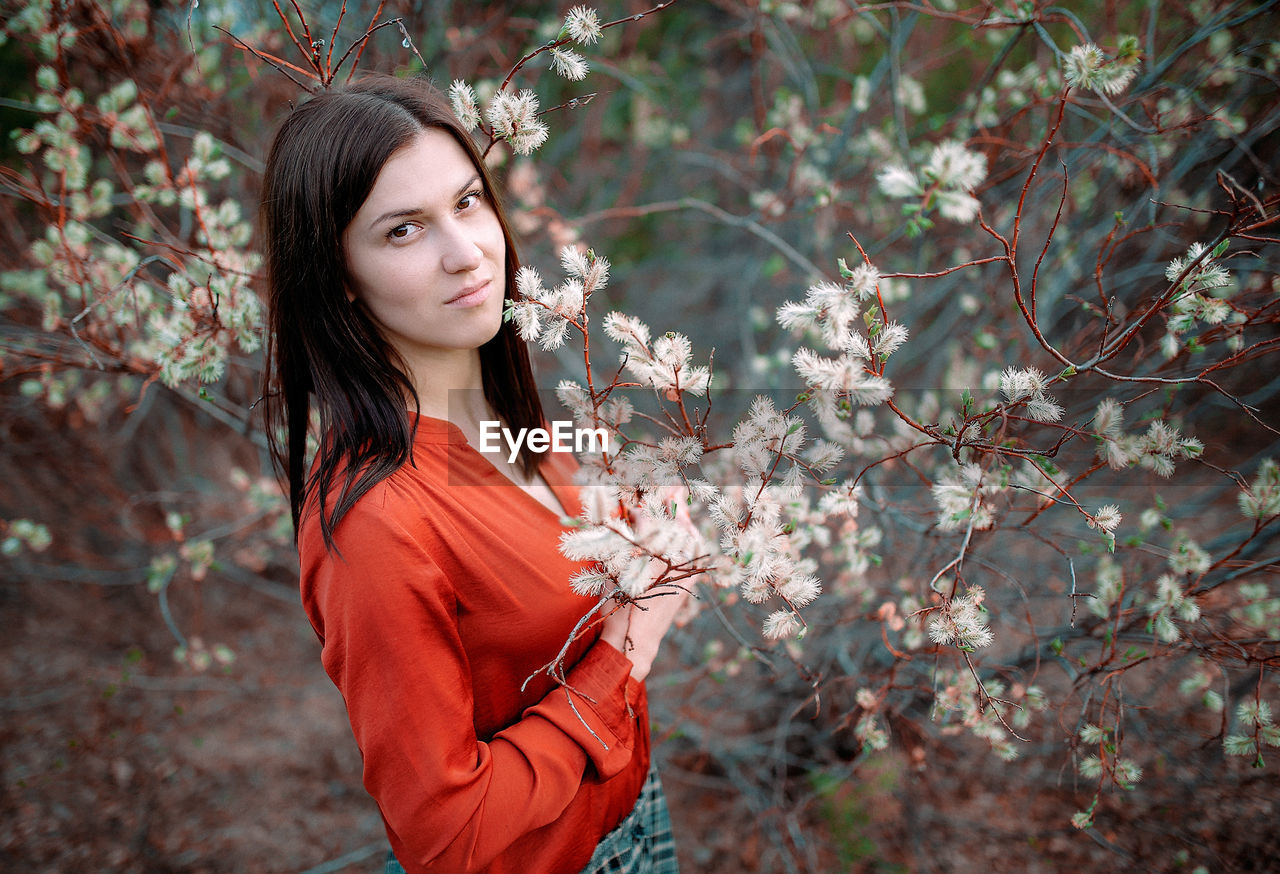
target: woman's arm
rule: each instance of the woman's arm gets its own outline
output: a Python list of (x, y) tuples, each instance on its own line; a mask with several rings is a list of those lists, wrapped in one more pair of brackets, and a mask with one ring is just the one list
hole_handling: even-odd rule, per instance
[(471, 669), (458, 629), (457, 603), (452, 583), (411, 534), (367, 505), (357, 505), (338, 532), (339, 554), (324, 554), (312, 562), (304, 543), (303, 599), (324, 642), (323, 664), (346, 700), (351, 725), (364, 759), (364, 782), (401, 844), (395, 848), (403, 863), (428, 870), (465, 871), (484, 866), (518, 838), (557, 819), (578, 792), (590, 767), (603, 779), (619, 773), (631, 760), (637, 729), (631, 706), (639, 696), (639, 684), (627, 680), (633, 665), (613, 645), (597, 642), (567, 674), (568, 686), (554, 689), (486, 743), (475, 736)]

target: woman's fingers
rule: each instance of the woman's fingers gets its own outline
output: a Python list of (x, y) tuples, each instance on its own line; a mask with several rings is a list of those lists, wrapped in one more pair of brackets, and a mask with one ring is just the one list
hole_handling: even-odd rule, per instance
[(675, 583), (663, 583), (651, 588), (631, 605), (625, 652), (633, 663), (632, 676), (643, 680), (647, 675), (657, 654), (662, 640), (689, 596), (688, 590)]
[(609, 602), (601, 608), (604, 612), (605, 616), (602, 626), (601, 639), (626, 655), (627, 649), (627, 639), (631, 610), (631, 605), (622, 605), (616, 602)]

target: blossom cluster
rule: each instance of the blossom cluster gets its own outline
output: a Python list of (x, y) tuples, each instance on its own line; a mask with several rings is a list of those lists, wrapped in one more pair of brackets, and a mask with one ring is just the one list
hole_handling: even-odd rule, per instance
[(43, 552), (52, 544), (52, 536), (47, 526), (24, 518), (8, 521), (0, 520), (0, 531), (4, 532), (0, 540), (0, 555), (11, 557), (16, 555), (26, 548), (34, 552)]
[(919, 230), (933, 226), (926, 216), (935, 209), (943, 217), (962, 224), (971, 223), (977, 216), (982, 206), (972, 193), (987, 177), (987, 159), (983, 154), (970, 150), (961, 141), (947, 140), (933, 146), (917, 172), (904, 163), (890, 163), (879, 171), (876, 178), (879, 189), (888, 197), (914, 201), (903, 208), (905, 213)]
[[(711, 389), (711, 368), (693, 362), (692, 341), (676, 331), (654, 336), (648, 325), (634, 316), (613, 311), (601, 321), (604, 334), (619, 344), (621, 371), (635, 381), (604, 386), (562, 380), (556, 392), (581, 427), (604, 428), (611, 434), (610, 449), (583, 459), (579, 477), (589, 495), (578, 529), (566, 535), (561, 549), (573, 559), (593, 563), (573, 580), (576, 590), (586, 594), (639, 597), (662, 576), (653, 572), (655, 559), (671, 570), (699, 575), (714, 588), (732, 590), (752, 605), (777, 600), (782, 605), (762, 620), (763, 636), (773, 640), (802, 635), (806, 624), (799, 611), (816, 599), (821, 591), (817, 561), (805, 553), (810, 548), (839, 548), (862, 573), (871, 565), (867, 552), (879, 539), (875, 528), (859, 530), (856, 521), (862, 490), (855, 483), (824, 478), (842, 458), (845, 451), (833, 440), (809, 437), (803, 421), (760, 395), (733, 428), (731, 439), (710, 447), (706, 434), (697, 428), (669, 428), (665, 435), (647, 436), (635, 430), (635, 405), (622, 388), (639, 388), (662, 404), (674, 404), (682, 413), (667, 420), (680, 422), (687, 399), (705, 396)], [(588, 341), (586, 308), (592, 293), (608, 282), (608, 262), (593, 253), (567, 247), (560, 256), (566, 279), (549, 290), (533, 268), (522, 268), (516, 280), (521, 299), (507, 302), (507, 313), (523, 337), (555, 349), (573, 326)], [(813, 290), (804, 320), (834, 343), (865, 348), (866, 356), (888, 357), (896, 346), (895, 331), (866, 335), (854, 331), (849, 301), (874, 291), (875, 272), (866, 269), (851, 273), (850, 286), (825, 300), (826, 288)], [(850, 393), (842, 385), (810, 385), (809, 394), (826, 394), (826, 409), (835, 409)], [(666, 509), (666, 492), (674, 487), (695, 512), (696, 524)], [(617, 514), (618, 506), (646, 508), (640, 517)]]
[(1025, 714), (1032, 710), (1044, 710), (1048, 702), (1041, 690), (1033, 686), (1010, 691), (1014, 693), (1021, 692), (1021, 701), (1005, 701), (1002, 697), (1008, 688), (1000, 679), (989, 679), (980, 684), (973, 673), (962, 668), (943, 668), (936, 672), (936, 692), (931, 713), (934, 721), (943, 723), (942, 733), (948, 735), (966, 731), (988, 743), (993, 753), (1005, 761), (1012, 761), (1019, 756), (1020, 751), (1008, 721), (990, 718), (987, 713), (992, 707), (1006, 708), (1020, 714)]
[(892, 395), (892, 385), (882, 374), (882, 362), (899, 349), (909, 336), (904, 326), (872, 316), (864, 319), (863, 305), (876, 297), (881, 274), (873, 265), (863, 264), (851, 269), (841, 260), (840, 269), (844, 283), (822, 282), (810, 286), (803, 302), (786, 302), (778, 309), (776, 319), (781, 326), (795, 333), (815, 339), (831, 354), (825, 355), (801, 345), (792, 356), (792, 365), (806, 387), (806, 399), (824, 433), (838, 443), (850, 443), (854, 433), (849, 421), (852, 405), (873, 406), (885, 403)]
[(1035, 367), (1025, 368), (1007, 367), (1001, 375), (1000, 380), (1001, 390), (1009, 403), (1024, 405), (1027, 416), (1038, 422), (1056, 422), (1063, 416), (1063, 409), (1045, 390), (1047, 383), (1045, 375)]
[(996, 519), (996, 509), (990, 500), (991, 496), (1006, 491), (1008, 487), (1008, 479), (1002, 474), (990, 475), (977, 462), (968, 462), (957, 467), (945, 470), (932, 486), (931, 491), (939, 510), (937, 525), (943, 531), (962, 529), (984, 530), (994, 526)]
[(522, 338), (529, 342), (538, 341), (544, 350), (550, 351), (560, 347), (566, 339), (570, 326), (575, 326), (581, 332), (585, 330), (585, 310), (590, 297), (607, 286), (609, 277), (609, 264), (607, 259), (571, 246), (561, 249), (560, 261), (568, 276), (566, 280), (549, 290), (544, 287), (541, 277), (533, 267), (523, 266), (517, 271), (515, 282), (519, 298), (505, 302), (504, 318), (514, 323)]
[(1125, 91), (1136, 77), (1140, 60), (1137, 37), (1127, 36), (1121, 38), (1115, 57), (1109, 60), (1102, 50), (1092, 42), (1073, 47), (1064, 57), (1063, 64), (1067, 84), (1073, 87), (1087, 89), (1109, 96), (1116, 96)]
[[(1165, 270), (1165, 278), (1176, 286), (1166, 317), (1166, 333), (1161, 342), (1161, 350), (1166, 358), (1174, 358), (1186, 347), (1196, 350), (1202, 345), (1198, 339), (1187, 342), (1182, 338), (1202, 323), (1209, 326), (1224, 325), (1241, 325), (1247, 318), (1231, 304), (1233, 280), (1231, 274), (1219, 261), (1227, 247), (1224, 242), (1211, 251), (1200, 242), (1192, 243), (1184, 255), (1171, 260)], [(1227, 333), (1228, 348), (1239, 349), (1244, 335), (1236, 328)]]
[[(19, 151), (38, 156), (57, 183), (45, 187), (62, 192), (60, 203), (46, 202), (50, 224), (28, 249), (33, 268), (0, 273), (0, 287), (40, 305), (45, 331), (67, 330), (77, 337), (92, 335), (81, 344), (92, 361), (102, 367), (104, 356), (140, 373), (155, 372), (166, 385), (175, 386), (188, 381), (213, 382), (220, 378), (233, 351), (252, 352), (260, 346), (263, 316), (260, 300), (249, 283), (261, 259), (247, 248), (253, 227), (234, 198), (211, 204), (210, 186), (230, 174), (230, 166), (213, 137), (203, 130), (192, 137), (189, 152), (175, 168), (169, 143), (132, 80), (122, 80), (89, 104), (80, 89), (65, 87), (53, 65), (37, 70), (35, 108), (45, 115), (29, 130), (15, 133)], [(95, 225), (126, 199), (141, 206), (130, 229), (136, 238), (154, 237), (156, 210), (180, 209), (195, 217), (186, 249), (169, 246), (169, 254), (144, 256), (138, 247), (102, 233)], [(129, 174), (120, 160), (118, 178), (94, 177), (87, 131), (103, 131), (115, 149), (143, 160), (139, 176)]]
[(1261, 745), (1280, 746), (1280, 725), (1275, 724), (1270, 703), (1255, 699), (1242, 701), (1237, 707), (1236, 718), (1243, 732), (1228, 734), (1223, 741), (1224, 751), (1229, 755), (1254, 756), (1261, 760)]
[(1238, 497), (1238, 503), (1241, 511), (1245, 516), (1259, 521), (1280, 515), (1280, 467), (1273, 458), (1264, 460), (1252, 485), (1242, 489)]
[(937, 645), (954, 645), (963, 649), (972, 650), (990, 645), (994, 638), (988, 625), (985, 610), (982, 606), (986, 593), (981, 586), (973, 586), (957, 597), (947, 599), (929, 620), (928, 635)]
[(1106, 398), (1098, 404), (1093, 421), (1093, 432), (1098, 441), (1097, 457), (1116, 470), (1134, 466), (1150, 470), (1163, 477), (1171, 476), (1178, 460), (1198, 458), (1204, 451), (1203, 443), (1195, 437), (1182, 435), (1179, 429), (1161, 419), (1152, 421), (1145, 432), (1125, 434), (1123, 430), (1123, 406), (1112, 398)]
[(1087, 723), (1078, 732), (1081, 743), (1098, 749), (1098, 753), (1085, 755), (1077, 763), (1078, 772), (1087, 779), (1100, 779), (1108, 773), (1117, 784), (1129, 790), (1141, 780), (1143, 772), (1139, 764), (1131, 758), (1117, 754), (1114, 736), (1114, 728)]
[[(492, 140), (505, 140), (517, 155), (529, 155), (546, 143), (550, 132), (541, 115), (539, 98), (531, 89), (515, 90), (503, 85), (492, 94), (483, 109), (475, 88), (464, 80), (454, 80), (448, 90), (454, 113), (466, 129), (473, 130), (483, 127), (482, 121), (488, 124), (484, 131)], [(590, 70), (586, 61), (578, 52), (564, 46), (569, 40), (582, 45), (592, 45), (601, 38), (602, 27), (595, 9), (576, 5), (567, 13), (561, 29), (561, 38), (550, 42), (532, 54), (549, 52), (552, 71), (569, 81), (581, 81)]]

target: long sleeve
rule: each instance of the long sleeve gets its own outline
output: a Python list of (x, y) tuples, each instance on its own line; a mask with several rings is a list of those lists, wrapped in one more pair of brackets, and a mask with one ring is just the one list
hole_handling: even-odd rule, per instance
[[(370, 494), (340, 524), (335, 553), (303, 547), (303, 599), (323, 644), (322, 663), (345, 699), (353, 732), (363, 757), (364, 783), (383, 814), (397, 856), (409, 871), (481, 871), (520, 838), (556, 822), (587, 784), (603, 783), (623, 772), (630, 783), (639, 729), (635, 716), (642, 690), (629, 676), (630, 662), (614, 648), (597, 639), (567, 673), (567, 687), (554, 686), (486, 740), (476, 733), (476, 697), (491, 694), (475, 671), (462, 626), (477, 619), (465, 596), (482, 583), (446, 571), (419, 531), (411, 531)], [(579, 837), (583, 847), (563, 846), (556, 851), (566, 857), (589, 853), (602, 832)], [(506, 620), (499, 610), (483, 620), (500, 624)], [(517, 683), (540, 666), (527, 664)], [(647, 759), (647, 736), (640, 738)]]

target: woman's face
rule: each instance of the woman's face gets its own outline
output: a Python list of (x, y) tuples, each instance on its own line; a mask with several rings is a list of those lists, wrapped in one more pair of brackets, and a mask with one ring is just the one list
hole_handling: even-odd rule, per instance
[(359, 299), (382, 333), (413, 371), (459, 353), (474, 350), (497, 334), (501, 322), (505, 285), (505, 239), (496, 211), (469, 156), (448, 132), (429, 128), (386, 160), (370, 193), (342, 235), (349, 281), (348, 298)]

